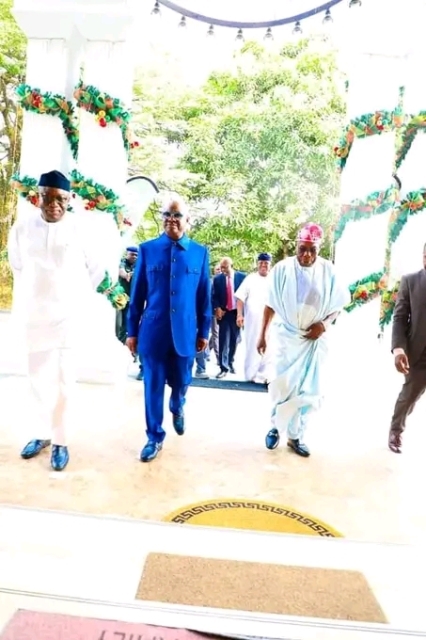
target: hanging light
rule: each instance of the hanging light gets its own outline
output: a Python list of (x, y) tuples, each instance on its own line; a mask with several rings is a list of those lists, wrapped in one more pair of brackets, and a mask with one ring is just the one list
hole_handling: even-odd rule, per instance
[(159, 4), (158, 0), (156, 0), (154, 6), (153, 11), (152, 9), (151, 15), (157, 16), (161, 15), (160, 5)]
[(332, 23), (333, 21), (333, 19), (331, 15), (330, 9), (327, 9), (324, 17), (322, 23), (323, 21), (323, 25), (328, 25)]
[(182, 16), (178, 26), (180, 28), (186, 28), (186, 17), (184, 16)]
[(239, 29), (237, 33), (236, 40), (238, 42), (244, 42), (244, 38), (243, 31), (242, 29)]
[(295, 35), (297, 35), (302, 34), (302, 30), (301, 25), (299, 21), (298, 20), (295, 24), (295, 26), (292, 33)]
[(349, 4), (349, 8), (360, 7), (362, 6), (362, 1), (360, 0), (350, 0)]
[(275, 38), (273, 36), (272, 29), (269, 27), (268, 27), (265, 35), (264, 38), (265, 41), (271, 41)]
[(207, 36), (212, 36), (216, 35), (214, 33), (214, 29), (213, 25), (210, 25), (207, 33)]

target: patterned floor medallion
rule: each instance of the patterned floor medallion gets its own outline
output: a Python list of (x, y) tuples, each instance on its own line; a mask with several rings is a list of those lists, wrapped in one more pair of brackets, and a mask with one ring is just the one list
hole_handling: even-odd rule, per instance
[(298, 511), (291, 507), (251, 500), (231, 499), (218, 499), (189, 505), (175, 511), (164, 518), (166, 522), (204, 526), (211, 526), (282, 533), (320, 536), (325, 537), (343, 537), (343, 535), (327, 524), (317, 518)]

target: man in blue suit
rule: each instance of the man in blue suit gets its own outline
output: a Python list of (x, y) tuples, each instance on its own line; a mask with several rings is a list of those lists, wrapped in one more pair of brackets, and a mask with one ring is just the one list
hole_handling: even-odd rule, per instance
[(212, 293), (212, 304), (215, 316), (217, 320), (219, 328), (219, 362), (220, 370), (216, 377), (219, 379), (224, 378), (228, 372), (235, 373), (234, 364), (234, 359), (237, 345), (240, 334), (240, 329), (237, 325), (237, 308), (235, 294), (246, 276), (244, 272), (234, 271), (231, 258), (223, 258), (220, 263), (221, 269), (221, 273), (213, 278)]
[(144, 363), (146, 433), (148, 440), (141, 453), (140, 458), (142, 462), (150, 462), (161, 451), (166, 434), (163, 428), (165, 384), (171, 387), (169, 407), (172, 415), (174, 429), (178, 435), (183, 435), (185, 428), (183, 411), (187, 389), (191, 381), (193, 364), (196, 353), (202, 351), (207, 347), (211, 318), (209, 255), (205, 247), (189, 239), (185, 233), (188, 222), (188, 215), (184, 203), (176, 196), (169, 199), (162, 208), (164, 233), (157, 238), (143, 243), (139, 246), (138, 258), (133, 278), (128, 316), (128, 334), (127, 345), (133, 354), (139, 354)]

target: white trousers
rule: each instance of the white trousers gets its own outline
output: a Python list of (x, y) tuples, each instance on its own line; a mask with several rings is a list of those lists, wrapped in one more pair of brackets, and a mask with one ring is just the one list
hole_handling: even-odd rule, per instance
[(76, 382), (74, 350), (70, 349), (59, 348), (38, 352), (29, 352), (28, 357), (28, 367), (30, 388), (33, 411), (30, 415), (32, 434), (30, 438), (52, 440), (52, 444), (67, 446), (67, 434), (73, 419), (71, 411)]

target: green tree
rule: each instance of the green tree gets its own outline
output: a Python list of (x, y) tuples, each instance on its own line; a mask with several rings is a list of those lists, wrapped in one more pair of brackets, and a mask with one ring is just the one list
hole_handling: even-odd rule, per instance
[(242, 268), (251, 268), (257, 251), (268, 249), (277, 259), (293, 250), (297, 227), (308, 218), (323, 224), (329, 232), (337, 212), (338, 179), (332, 152), (333, 143), (343, 123), (344, 109), (343, 100), (339, 92), (339, 77), (334, 54), (323, 40), (306, 40), (286, 46), (279, 52), (271, 52), (254, 43), (246, 44), (233, 71), (212, 74), (202, 90), (162, 99), (161, 107), (156, 112), (156, 131), (165, 137), (168, 146), (178, 150), (177, 168), (187, 173), (179, 188), (188, 195), (199, 212), (193, 230), (194, 237), (211, 247), (213, 260), (225, 254), (234, 258)]
[(19, 166), (20, 156), (21, 126), (22, 121), (15, 97), (15, 89), (24, 77), (25, 71), (26, 47), (26, 38), (15, 21), (11, 12), (12, 0), (0, 0), (0, 308), (10, 306), (10, 274), (4, 255), (9, 230), (16, 207), (16, 196), (10, 186), (10, 179)]

